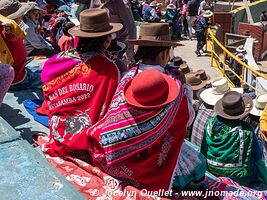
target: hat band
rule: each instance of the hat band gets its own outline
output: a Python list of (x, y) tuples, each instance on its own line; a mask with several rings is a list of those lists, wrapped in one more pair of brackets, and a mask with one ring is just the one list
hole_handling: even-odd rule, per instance
[(200, 85), (202, 81), (200, 80), (197, 82), (191, 82), (190, 85), (195, 86)]
[(157, 40), (162, 41), (160, 40), (167, 41), (171, 41), (170, 36), (168, 35), (159, 35), (157, 36), (140, 36), (139, 39), (148, 40)]
[(227, 85), (226, 87), (213, 87), (212, 90), (212, 94), (217, 95), (222, 95), (229, 91), (230, 89), (231, 88)]
[(81, 23), (80, 28), (81, 31), (90, 32), (103, 32), (111, 30), (113, 28), (109, 23), (105, 22), (98, 24), (91, 24)]
[(239, 115), (245, 111), (245, 109), (244, 102), (242, 101), (240, 106), (238, 106), (234, 108), (228, 108), (230, 109), (226, 108), (223, 108), (224, 112), (229, 115), (234, 116)]
[(266, 106), (267, 102), (261, 103), (256, 101), (255, 107), (259, 110), (264, 110), (265, 106)]
[(187, 68), (180, 68), (182, 72), (190, 72), (190, 70), (187, 66)]
[(207, 74), (200, 74), (201, 81), (202, 80), (207, 80), (209, 78), (205, 75)]

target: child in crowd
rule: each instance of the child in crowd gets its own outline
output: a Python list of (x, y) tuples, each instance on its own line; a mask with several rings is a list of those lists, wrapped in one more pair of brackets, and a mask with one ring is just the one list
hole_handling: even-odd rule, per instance
[(25, 38), (24, 43), (26, 47), (28, 56), (47, 56), (49, 57), (54, 55), (57, 53), (47, 41), (38, 33), (37, 28), (37, 20), (39, 19), (39, 15), (43, 13), (44, 11), (42, 10), (33, 3), (29, 1), (29, 4), (33, 4), (30, 9), (26, 14), (24, 17), (24, 25), (22, 26), (23, 30), (27, 33)]
[(62, 28), (63, 34), (59, 40), (58, 43), (59, 48), (60, 46), (60, 51), (64, 51), (69, 50), (74, 48), (74, 40), (73, 36), (71, 36), (68, 32), (69, 29), (75, 26), (72, 22), (67, 22), (65, 23), (64, 23)]
[(59, 7), (54, 15), (53, 14), (51, 18), (49, 21), (49, 26), (48, 28), (51, 32), (50, 41), (51, 39), (51, 43), (55, 48), (59, 48), (57, 46), (59, 38), (62, 36), (63, 32), (63, 26), (65, 23), (70, 21), (68, 18), (68, 16), (71, 16), (71, 9), (69, 6), (65, 5)]

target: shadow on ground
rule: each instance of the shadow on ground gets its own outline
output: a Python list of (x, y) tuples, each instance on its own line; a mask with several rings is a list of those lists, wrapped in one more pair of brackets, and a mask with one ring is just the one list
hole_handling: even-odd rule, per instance
[(7, 93), (0, 109), (0, 116), (21, 135), (22, 138), (26, 140), (31, 144), (32, 144), (32, 135), (38, 133), (44, 133), (48, 134), (49, 132), (48, 128), (35, 121), (32, 116), (28, 113), (24, 107), (23, 102), (24, 100), (29, 99), (43, 99), (43, 95), (41, 90), (25, 90), (21, 91), (11, 91)]

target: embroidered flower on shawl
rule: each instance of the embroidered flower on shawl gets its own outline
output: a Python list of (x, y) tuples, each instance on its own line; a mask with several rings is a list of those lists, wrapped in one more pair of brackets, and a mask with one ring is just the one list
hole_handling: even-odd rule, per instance
[(118, 180), (113, 178), (114, 177), (109, 176), (105, 176), (107, 177), (104, 177), (105, 185), (106, 185), (106, 189), (109, 191), (114, 191), (120, 189), (120, 184)]
[(77, 183), (79, 186), (84, 187), (91, 179), (92, 178), (76, 175), (72, 174), (72, 175), (66, 177), (66, 178), (68, 181)]
[(174, 137), (171, 136), (170, 138), (169, 134), (166, 134), (163, 140), (163, 144), (162, 145), (161, 150), (157, 164), (159, 165), (157, 166), (161, 166), (166, 159), (167, 155), (170, 150), (172, 141), (173, 141)]

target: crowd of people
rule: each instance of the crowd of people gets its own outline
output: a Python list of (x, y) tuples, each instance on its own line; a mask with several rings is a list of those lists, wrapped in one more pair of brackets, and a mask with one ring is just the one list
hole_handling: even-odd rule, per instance
[(157, 1), (152, 1), (146, 0), (144, 1), (132, 0), (131, 3), (134, 16), (135, 20), (139, 21), (152, 22), (156, 22), (163, 21), (168, 23), (172, 28), (172, 33), (173, 39), (177, 39), (186, 38), (192, 40), (192, 30), (196, 19), (198, 22), (198, 17), (205, 11), (213, 9), (212, 3), (208, 0), (198, 1), (200, 0), (194, 0), (170, 1), (166, 8), (162, 10), (162, 3), (157, 3)]
[[(89, 158), (90, 164), (124, 183), (140, 189), (144, 188), (151, 191), (192, 189), (189, 183), (202, 184), (207, 170), (216, 176), (229, 177), (241, 185), (258, 188), (267, 184), (266, 152), (267, 148), (267, 94), (258, 95), (254, 100), (241, 88), (230, 88), (226, 78), (210, 78), (204, 70), (193, 71), (187, 64), (177, 57), (170, 57), (172, 49), (179, 46), (174, 37), (174, 32), (177, 37), (183, 32), (192, 38), (192, 24), (196, 24), (196, 35), (198, 43), (196, 52), (198, 56), (205, 43), (205, 32), (208, 26), (208, 19), (213, 15), (208, 0), (201, 2), (194, 0), (177, 5), (168, 3), (165, 22), (161, 22), (163, 15), (157, 2), (143, 2), (141, 7), (137, 1), (131, 1), (133, 13), (129, 12), (119, 15), (125, 9), (129, 9), (129, 3), (108, 1), (79, 2), (77, 13), (80, 25), (74, 25), (69, 18), (71, 11), (70, 5), (60, 5), (52, 14), (34, 2), (20, 2), (16, 0), (0, 0), (0, 60), (1, 88), (0, 101), (8, 90), (43, 89), (44, 102), (39, 109), (49, 120), (50, 140), (42, 144), (43, 153), (53, 157), (70, 158), (78, 158), (81, 152)], [(48, 56), (42, 68), (32, 69), (24, 66), (32, 56)], [(138, 12), (140, 20), (149, 22), (140, 25), (139, 38), (137, 38), (133, 18)], [(188, 145), (185, 141), (186, 138), (199, 147), (200, 152)]]

